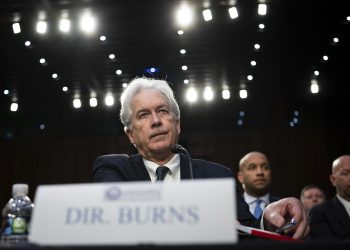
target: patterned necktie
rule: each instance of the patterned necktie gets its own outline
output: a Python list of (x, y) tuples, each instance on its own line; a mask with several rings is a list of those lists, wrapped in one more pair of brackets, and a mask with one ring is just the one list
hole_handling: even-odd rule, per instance
[(254, 211), (254, 216), (258, 219), (261, 215), (263, 211), (260, 205), (262, 201), (263, 200), (258, 199), (255, 201), (256, 205)]
[(170, 169), (168, 167), (164, 166), (159, 166), (156, 170), (156, 181), (163, 181), (166, 175)]

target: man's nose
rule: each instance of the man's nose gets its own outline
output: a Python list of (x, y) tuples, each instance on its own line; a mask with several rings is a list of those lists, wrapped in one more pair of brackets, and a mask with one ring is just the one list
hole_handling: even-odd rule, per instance
[(152, 112), (152, 126), (159, 126), (157, 125), (161, 124), (161, 120), (156, 112)]
[(263, 169), (261, 166), (258, 166), (257, 169), (257, 174), (262, 175), (264, 174)]

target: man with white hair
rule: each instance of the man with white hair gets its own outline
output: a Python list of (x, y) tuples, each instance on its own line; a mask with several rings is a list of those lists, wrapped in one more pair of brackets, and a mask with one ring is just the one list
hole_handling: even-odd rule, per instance
[[(142, 77), (132, 81), (124, 91), (120, 99), (121, 103), (120, 118), (125, 127), (125, 131), (130, 141), (139, 152), (135, 155), (108, 155), (97, 157), (93, 169), (93, 180), (98, 182), (125, 181), (149, 181), (154, 182), (159, 181), (172, 182), (190, 178), (189, 163), (187, 156), (172, 151), (172, 146), (177, 143), (180, 132), (180, 111), (172, 90), (166, 81)], [(272, 204), (266, 208), (264, 215), (261, 221), (266, 229), (273, 230), (283, 225), (293, 218), (298, 223), (291, 229), (294, 238), (302, 238), (306, 230), (306, 214), (300, 202), (294, 198), (288, 198)], [(231, 169), (219, 164), (199, 159), (191, 159), (194, 179), (215, 178), (234, 178)], [(237, 205), (237, 218), (241, 224), (259, 226), (260, 224), (251, 214), (247, 205), (242, 198), (238, 196)]]
[(332, 169), (332, 173), (330, 176), (330, 180), (336, 191), (336, 196), (331, 200), (319, 205), (314, 206), (309, 213), (310, 235), (311, 239), (330, 240), (341, 241), (346, 240), (350, 240), (350, 155), (342, 155), (333, 162)]

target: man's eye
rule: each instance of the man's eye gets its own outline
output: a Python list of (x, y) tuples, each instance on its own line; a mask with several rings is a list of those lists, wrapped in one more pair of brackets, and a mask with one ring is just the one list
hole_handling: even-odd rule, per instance
[(168, 113), (168, 110), (166, 109), (160, 109), (159, 112), (166, 114)]
[(147, 113), (143, 113), (139, 114), (139, 119), (145, 118), (147, 115)]

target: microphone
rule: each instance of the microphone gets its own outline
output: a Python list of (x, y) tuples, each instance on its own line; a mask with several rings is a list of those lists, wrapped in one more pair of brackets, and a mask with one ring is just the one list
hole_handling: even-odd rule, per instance
[(172, 144), (171, 151), (174, 153), (181, 153), (181, 152), (185, 154), (187, 156), (189, 163), (190, 178), (193, 180), (194, 179), (193, 174), (193, 170), (192, 161), (190, 156), (188, 152), (185, 148), (178, 144), (174, 144), (173, 146)]

